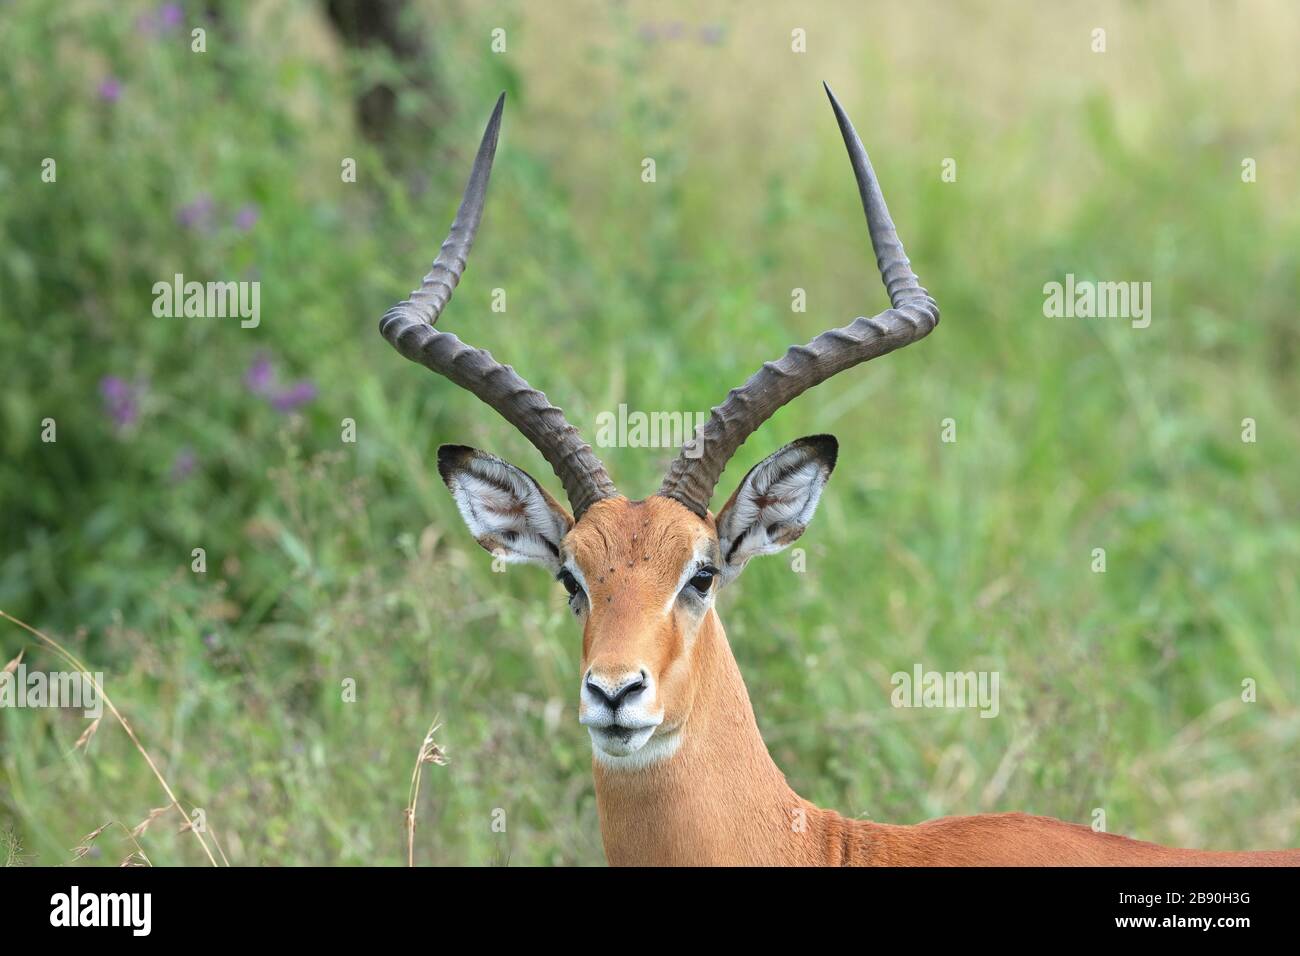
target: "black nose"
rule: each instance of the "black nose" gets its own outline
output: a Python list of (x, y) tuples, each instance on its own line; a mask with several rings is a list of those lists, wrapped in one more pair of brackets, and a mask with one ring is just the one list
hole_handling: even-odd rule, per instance
[(590, 674), (586, 678), (585, 684), (589, 692), (612, 711), (617, 710), (620, 705), (643, 690), (646, 686), (646, 676), (644, 671), (636, 675), (631, 675), (614, 688), (608, 689), (595, 682)]

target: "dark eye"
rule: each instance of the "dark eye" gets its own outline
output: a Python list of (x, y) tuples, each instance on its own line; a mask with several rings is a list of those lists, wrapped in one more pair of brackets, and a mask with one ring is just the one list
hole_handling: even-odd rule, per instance
[(707, 567), (698, 571), (688, 582), (688, 586), (701, 595), (707, 594), (711, 587), (714, 577), (717, 573), (715, 568)]
[(562, 569), (558, 575), (558, 579), (566, 589), (571, 598), (581, 592), (581, 587), (575, 577), (566, 569)]

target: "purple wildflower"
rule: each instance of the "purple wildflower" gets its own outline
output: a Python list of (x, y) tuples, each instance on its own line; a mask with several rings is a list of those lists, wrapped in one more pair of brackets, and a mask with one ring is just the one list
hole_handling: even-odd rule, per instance
[(237, 229), (247, 232), (257, 223), (259, 216), (259, 209), (257, 205), (252, 203), (247, 203), (240, 208), (235, 216), (234, 223)]
[(707, 25), (700, 28), (699, 37), (701, 43), (714, 46), (720, 45), (723, 41), (725, 33), (723, 26), (719, 25)]
[(277, 387), (277, 374), (275, 366), (268, 354), (264, 352), (259, 352), (243, 378), (245, 385), (251, 393), (266, 398), (273, 408), (283, 413), (291, 412), (315, 399), (319, 393), (315, 383), (310, 380), (301, 380), (283, 388)]
[(185, 446), (179, 450), (172, 463), (170, 474), (170, 480), (174, 483), (182, 482), (193, 474), (197, 465), (197, 457), (192, 448)]
[(173, 32), (182, 24), (184, 17), (183, 11), (180, 5), (176, 3), (164, 3), (156, 9), (139, 16), (136, 21), (136, 29), (139, 34), (149, 37), (157, 37), (163, 34)]
[(124, 380), (116, 376), (105, 376), (100, 383), (100, 391), (107, 401), (116, 401), (120, 400), (129, 394), (130, 387)]
[(210, 228), (215, 208), (215, 204), (211, 196), (202, 193), (192, 201), (182, 206), (177, 210), (176, 217), (179, 224), (184, 228), (199, 231), (206, 231)]
[(99, 82), (98, 91), (99, 98), (105, 102), (111, 103), (115, 103), (120, 99), (122, 92), (122, 84), (118, 79), (112, 76), (107, 76)]
[(285, 413), (293, 411), (299, 407), (315, 399), (318, 393), (317, 385), (309, 380), (302, 380), (273, 395), (270, 402), (276, 410)]
[(107, 376), (100, 381), (100, 391), (104, 401), (106, 412), (118, 430), (124, 430), (135, 424), (139, 416), (138, 390), (118, 376)]
[(255, 394), (264, 396), (269, 394), (273, 386), (275, 378), (275, 370), (269, 355), (263, 352), (257, 355), (245, 375), (244, 381), (247, 388)]

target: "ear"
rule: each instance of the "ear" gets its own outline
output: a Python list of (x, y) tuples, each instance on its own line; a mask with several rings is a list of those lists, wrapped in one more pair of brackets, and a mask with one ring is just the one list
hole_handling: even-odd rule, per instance
[(781, 551), (802, 535), (809, 523), (836, 462), (838, 443), (832, 435), (819, 435), (797, 439), (754, 466), (718, 514), (716, 522), (721, 550), (723, 585), (737, 576), (751, 557)]
[(569, 513), (526, 472), (495, 456), (466, 446), (444, 445), (438, 449), (438, 471), (450, 491), (467, 526), (480, 545), (497, 557), (510, 562), (532, 562), (541, 564), (557, 575), (560, 569), (560, 543), (575, 523)]

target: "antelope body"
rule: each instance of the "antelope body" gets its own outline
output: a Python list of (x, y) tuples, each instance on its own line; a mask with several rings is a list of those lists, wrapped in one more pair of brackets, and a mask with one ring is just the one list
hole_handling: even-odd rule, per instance
[(481, 216), (505, 98), (496, 102), (451, 232), (420, 289), (383, 316), (380, 332), (402, 353), (474, 393), (519, 429), (552, 465), (573, 508), (572, 516), (526, 472), (486, 452), (451, 444), (439, 448), (438, 468), (477, 542), (501, 559), (542, 564), (563, 584), (583, 630), (579, 717), (592, 739), (595, 787), (606, 857), (612, 865), (1109, 865), (1300, 864), (1300, 851), (1217, 853), (1164, 848), (1048, 818), (1015, 813), (940, 819), (906, 827), (851, 820), (813, 805), (793, 792), (763, 744), (745, 685), (714, 606), (717, 590), (733, 581), (751, 558), (782, 550), (804, 533), (835, 464), (838, 443), (829, 435), (808, 436), (785, 446), (752, 468), (715, 516), (708, 506), (725, 465), (746, 438), (782, 405), (838, 372), (922, 338), (938, 324), (939, 311), (910, 268), (863, 145), (828, 87), (827, 91), (850, 156), (891, 309), (828, 332), (766, 364), (721, 404), (673, 462), (656, 496), (633, 502), (618, 493), (599, 460), (555, 406), (507, 366), (434, 326), (462, 274)]

